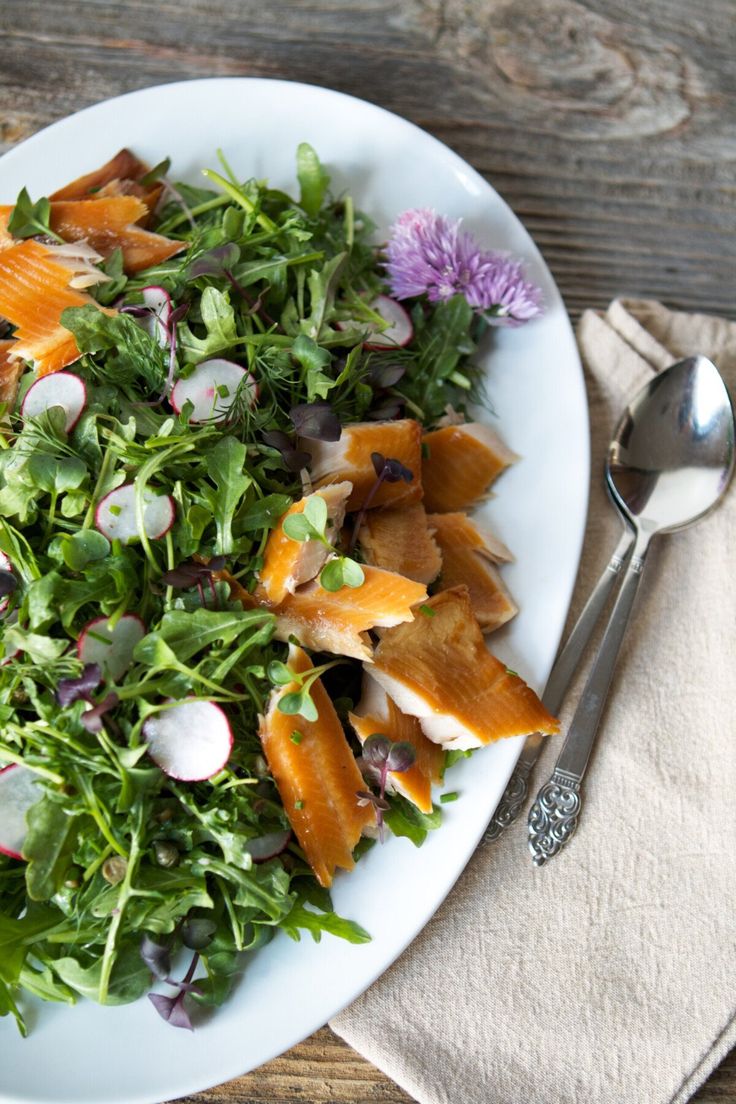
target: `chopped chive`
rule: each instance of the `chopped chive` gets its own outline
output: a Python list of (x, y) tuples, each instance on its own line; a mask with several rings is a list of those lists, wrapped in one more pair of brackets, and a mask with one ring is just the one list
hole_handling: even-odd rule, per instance
[(510, 668), (506, 667), (506, 673), (509, 675), (516, 677), (520, 677), (517, 672)]
[(426, 604), (422, 604), (419, 608), (424, 615), (428, 617), (435, 617), (436, 611)]
[(113, 504), (108, 507), (110, 513), (114, 516), (119, 516), (122, 511), (121, 507)]
[(305, 804), (303, 800), (300, 799), (296, 801), (294, 806), (296, 810), (301, 810), (304, 808), (304, 804)]
[(443, 804), (449, 803), (458, 800), (459, 794), (455, 791), (451, 791), (440, 795), (440, 802)]
[(431, 449), (428, 443), (422, 440), (421, 447), (421, 455), (423, 459), (431, 459)]
[(303, 734), (299, 730), (295, 730), (290, 734), (290, 739), (295, 745), (299, 745), (303, 739)]

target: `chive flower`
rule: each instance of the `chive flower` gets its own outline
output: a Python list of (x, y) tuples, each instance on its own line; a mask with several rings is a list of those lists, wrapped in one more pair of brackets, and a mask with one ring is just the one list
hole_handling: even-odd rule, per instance
[(541, 289), (526, 279), (522, 262), (502, 252), (483, 250), (470, 233), (461, 230), (461, 221), (442, 216), (430, 209), (412, 209), (403, 213), (394, 224), (387, 247), (386, 272), (391, 293), (397, 300), (426, 295), (430, 302), (445, 301), (461, 293), (471, 307), (483, 315), (492, 326), (517, 326), (539, 315), (543, 309)]

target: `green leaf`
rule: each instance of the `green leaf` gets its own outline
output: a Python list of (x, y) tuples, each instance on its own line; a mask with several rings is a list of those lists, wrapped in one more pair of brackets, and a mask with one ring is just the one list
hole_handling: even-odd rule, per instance
[(327, 562), (325, 566), (322, 570), (319, 577), (320, 584), (324, 590), (331, 592), (335, 592), (341, 589), (345, 585), (344, 570), (344, 561), (343, 557), (336, 556)]
[(95, 530), (88, 529), (79, 531), (64, 539), (62, 546), (62, 553), (64, 561), (69, 568), (74, 571), (82, 571), (88, 564), (105, 558), (110, 552), (111, 547), (109, 542), (102, 534)]
[(309, 143), (303, 142), (297, 148), (297, 175), (301, 190), (299, 204), (310, 216), (314, 217), (319, 213), (330, 181), (330, 177), (321, 164), (315, 151)]
[(264, 610), (241, 610), (215, 611), (199, 608), (194, 611), (175, 610), (164, 613), (159, 630), (140, 641), (135, 650), (135, 658), (139, 661), (144, 661), (140, 652), (146, 641), (154, 637), (166, 646), (173, 658), (181, 663), (186, 663), (192, 656), (217, 642), (227, 646), (254, 629), (260, 643), (270, 633), (275, 620), (274, 615)]
[(201, 318), (207, 335), (201, 338), (195, 336), (187, 323), (180, 323), (179, 328), (180, 344), (185, 351), (186, 361), (195, 363), (230, 349), (238, 341), (238, 336), (235, 312), (230, 302), (228, 294), (210, 285), (204, 289), (200, 303)]
[(158, 632), (152, 632), (143, 637), (135, 646), (133, 656), (135, 662), (144, 664), (152, 668), (179, 667), (179, 661), (175, 653)]
[(52, 638), (25, 630), (17, 625), (5, 629), (4, 640), (7, 650), (17, 650), (22, 651), (36, 663), (43, 664), (57, 659), (67, 650), (68, 642), (64, 640)]
[(286, 917), (279, 924), (292, 939), (299, 941), (301, 929), (310, 932), (315, 942), (319, 942), (323, 933), (328, 933), (343, 939), (353, 944), (364, 944), (371, 941), (371, 935), (356, 922), (346, 919), (331, 911), (325, 912), (318, 912), (308, 908), (302, 902), (297, 902)]
[(278, 701), (278, 709), (283, 713), (289, 715), (300, 715), (309, 721), (317, 721), (319, 716), (318, 711), (307, 689), (284, 694)]
[(281, 686), (287, 685), (294, 681), (294, 674), (287, 665), (278, 660), (272, 660), (267, 667), (267, 673), (268, 677), (274, 685)]
[(203, 487), (203, 494), (212, 511), (216, 525), (217, 535), (215, 550), (216, 554), (229, 555), (233, 549), (232, 525), (235, 512), (241, 499), (253, 481), (244, 470), (246, 461), (246, 447), (232, 435), (221, 438), (205, 456), (207, 474), (214, 484), (216, 489), (207, 486)]
[(87, 474), (87, 468), (82, 460), (74, 456), (56, 457), (40, 453), (31, 456), (28, 461), (28, 471), (35, 484), (41, 489), (49, 493), (54, 492), (61, 493), (78, 488), (84, 480)]
[[(334, 302), (340, 278), (348, 257), (347, 251), (336, 255), (324, 264), (321, 270), (312, 269), (307, 279), (310, 298), (310, 314), (300, 322), (301, 333), (319, 342), (323, 335), (323, 330), (334, 316)], [(321, 390), (308, 395), (309, 403), (317, 396), (324, 398), (326, 394)], [(322, 381), (328, 377), (321, 376), (320, 381), (325, 387)]]
[(10, 1014), (14, 1017), (19, 1031), (22, 1037), (27, 1037), (28, 1031), (23, 1017), (14, 1000), (9, 986), (0, 978), (0, 1017)]
[(73, 334), (80, 352), (95, 355), (95, 369), (98, 375), (119, 387), (143, 380), (146, 390), (159, 393), (166, 378), (166, 369), (164, 365), (164, 352), (155, 339), (151, 336), (128, 315), (121, 313), (110, 315), (104, 313), (94, 305), (67, 309), (62, 312), (61, 324)]
[[(142, 996), (150, 986), (150, 972), (140, 956), (138, 944), (140, 938), (136, 936), (136, 942), (128, 942), (118, 950), (112, 970), (106, 1004), (117, 1005), (133, 1002)], [(51, 966), (61, 980), (73, 990), (81, 995), (93, 1000), (98, 1000), (104, 959), (100, 958), (85, 968), (75, 957), (67, 956), (52, 961)]]
[(27, 190), (24, 186), (19, 194), (8, 221), (8, 230), (16, 238), (22, 239), (32, 237), (39, 234), (51, 237), (58, 241), (62, 240), (50, 228), (50, 219), (51, 207), (48, 198), (41, 198), (34, 205)]
[(344, 585), (353, 588), (357, 588), (363, 585), (365, 581), (365, 575), (361, 565), (348, 557), (343, 557), (343, 571)]
[(248, 532), (275, 527), (284, 513), (288, 510), (292, 500), (288, 495), (273, 493), (266, 496), (239, 512), (237, 519), (238, 530), (242, 532)]
[(311, 403), (318, 398), (326, 398), (329, 392), (336, 386), (336, 382), (322, 370), (331, 364), (331, 356), (328, 350), (321, 347), (311, 337), (301, 334), (295, 340), (291, 351), (292, 355), (300, 364), (304, 370), (304, 377), (307, 388), (307, 401)]
[(319, 532), (312, 526), (304, 513), (296, 513), (290, 515), (284, 520), (283, 527), (283, 531), (289, 539), (299, 542), (305, 542), (319, 537)]
[(320, 494), (315, 494), (308, 497), (306, 500), (303, 513), (315, 530), (323, 536), (328, 520), (328, 508), (325, 500)]
[(33, 901), (48, 901), (56, 893), (64, 878), (76, 840), (77, 828), (77, 818), (67, 814), (60, 804), (45, 797), (32, 806), (27, 815), (28, 830), (23, 847), (23, 853), (28, 862), (26, 877), (28, 895)]
[(442, 813), (439, 807), (435, 805), (431, 814), (422, 813), (415, 805), (398, 795), (394, 795), (390, 799), (391, 809), (384, 813), (384, 821), (394, 835), (408, 837), (418, 848), (424, 841), (429, 831), (439, 827), (442, 819)]

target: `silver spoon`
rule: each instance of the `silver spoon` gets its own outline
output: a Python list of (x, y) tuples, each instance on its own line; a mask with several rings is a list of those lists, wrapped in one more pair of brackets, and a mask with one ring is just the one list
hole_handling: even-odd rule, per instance
[(606, 481), (614, 503), (634, 531), (634, 547), (613, 610), (551, 778), (540, 790), (529, 814), (529, 847), (535, 864), (540, 866), (560, 851), (577, 828), (581, 805), (580, 790), (651, 541), (655, 535), (677, 531), (696, 522), (712, 510), (724, 494), (734, 469), (734, 414), (724, 382), (714, 364), (704, 356), (695, 356), (681, 361), (655, 376), (627, 407), (617, 427), (607, 456)]

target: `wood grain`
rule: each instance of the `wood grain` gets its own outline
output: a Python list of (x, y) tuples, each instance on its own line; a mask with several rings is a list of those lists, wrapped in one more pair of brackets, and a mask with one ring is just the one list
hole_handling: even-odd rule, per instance
[[(0, 71), (0, 150), (10, 147), (56, 119), (102, 99), (156, 83), (214, 75), (261, 75), (323, 84), (381, 104), (431, 131), (484, 174), (523, 220), (544, 253), (573, 317), (586, 307), (602, 308), (617, 294), (658, 297), (674, 308), (703, 310), (735, 317), (736, 237), (734, 167), (736, 156), (736, 78), (733, 0), (585, 0), (273, 0), (158, 0), (0, 0), (3, 55)], [(396, 1104), (411, 1099), (326, 1029), (251, 1075), (188, 1099), (199, 1104), (300, 1101), (304, 1104)], [(736, 1104), (736, 1054), (731, 1054), (694, 1099), (701, 1104)]]

